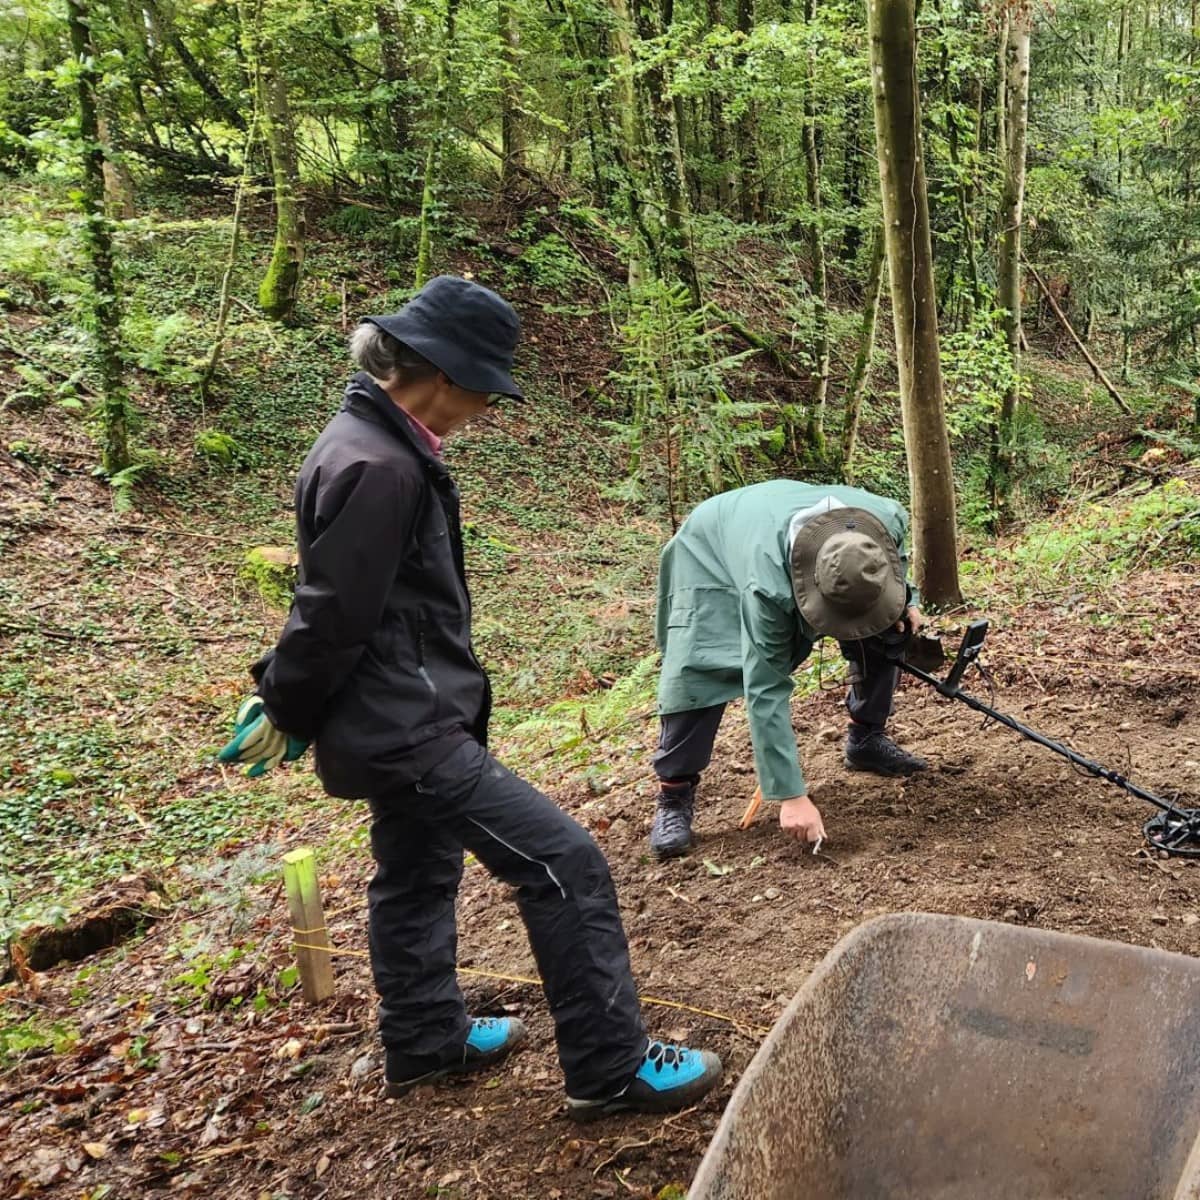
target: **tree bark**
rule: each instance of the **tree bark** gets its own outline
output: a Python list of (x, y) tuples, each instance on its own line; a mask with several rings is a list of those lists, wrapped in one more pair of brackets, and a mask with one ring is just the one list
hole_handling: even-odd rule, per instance
[(406, 155), (412, 148), (412, 119), (407, 91), (410, 81), (410, 75), (406, 59), (399, 15), (395, 7), (388, 2), (375, 5), (375, 15), (380, 41), (380, 65), (388, 91), (386, 111), (391, 144), (388, 148), (393, 156)]
[(1026, 140), (1028, 113), (1031, 20), (1028, 13), (1017, 7), (1008, 10), (1008, 33), (1005, 43), (1004, 103), (1006, 140), (1000, 215), (1001, 229), (998, 268), (998, 304), (1005, 311), (1004, 330), (1014, 369), (1014, 381), (1003, 398), (993, 441), (993, 482), (999, 495), (1005, 491), (1004, 471), (1009, 461), (1011, 435), (1020, 395), (1019, 378), (1021, 359), (1022, 310), (1021, 299), (1021, 246), (1026, 165)]
[[(820, 457), (826, 448), (824, 424), (830, 371), (830, 355), (828, 325), (828, 277), (822, 225), (821, 184), (821, 167), (817, 141), (817, 125), (815, 95), (815, 53), (811, 41), (807, 58), (804, 106), (803, 137), (806, 165), (806, 193), (809, 210), (808, 237), (812, 262), (813, 282), (812, 289), (815, 303), (814, 374), (806, 435), (809, 446)], [(816, 0), (805, 0), (805, 19), (810, 30), (816, 19)]]
[(527, 168), (527, 153), (520, 113), (521, 103), (520, 68), (520, 33), (516, 9), (511, 0), (501, 0), (498, 7), (502, 46), (501, 119), (501, 140), (503, 156), (501, 170), (501, 188), (508, 195)]
[[(690, 203), (687, 193), (674, 106), (668, 91), (668, 81), (661, 63), (653, 62), (645, 70), (638, 90), (643, 102), (644, 128), (661, 206), (660, 223), (663, 246), (662, 260), (672, 274), (686, 285), (696, 309), (702, 303), (699, 279), (691, 243)], [(662, 33), (653, 0), (632, 0), (632, 12), (638, 37), (644, 42), (651, 42)]]
[(457, 0), (447, 0), (443, 40), (436, 61), (434, 107), (434, 125), (427, 133), (427, 142), (419, 224), (417, 260), (414, 275), (414, 288), (422, 288), (432, 272), (432, 233), (441, 173), (442, 151), (447, 125), (447, 61), (453, 50), (456, 26)]
[(864, 291), (864, 308), (860, 327), (859, 348), (848, 385), (843, 419), (841, 465), (843, 480), (849, 484), (854, 482), (853, 460), (857, 444), (862, 402), (868, 384), (876, 336), (879, 303), (882, 290), (883, 269), (885, 254), (885, 237), (881, 227), (873, 234), (868, 275)]
[(911, 503), (914, 521), (913, 554), (916, 581), (928, 604), (951, 605), (961, 602), (957, 568), (955, 494), (942, 388), (927, 193), (920, 138), (921, 116), (918, 91), (915, 24), (912, 0), (868, 0), (871, 70), (879, 168), (896, 339), (902, 415), (909, 470)]
[[(750, 99), (745, 111), (737, 120), (735, 127), (739, 167), (738, 188), (741, 219), (744, 223), (751, 224), (762, 220), (764, 213), (763, 192), (761, 183), (758, 147), (758, 120), (756, 103)], [(748, 37), (754, 26), (754, 0), (737, 0), (737, 25), (739, 32)]]
[(105, 212), (104, 155), (100, 140), (97, 97), (100, 81), (85, 0), (67, 0), (67, 21), (72, 52), (77, 67), (76, 86), (83, 171), (82, 205), (84, 238), (91, 269), (92, 303), (96, 349), (101, 385), (102, 469), (111, 477), (131, 465), (129, 442), (130, 406), (123, 375), (120, 338), (121, 309), (115, 273), (111, 228)]

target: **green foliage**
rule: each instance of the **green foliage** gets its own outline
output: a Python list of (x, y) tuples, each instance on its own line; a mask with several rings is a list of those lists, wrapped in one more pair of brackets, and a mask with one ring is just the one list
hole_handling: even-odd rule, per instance
[(998, 418), (1004, 396), (1010, 388), (1021, 384), (1005, 339), (1002, 310), (978, 310), (965, 330), (947, 334), (941, 342), (944, 389), (948, 432), (955, 443), (975, 441), (986, 436)]
[(122, 323), (122, 335), (127, 354), (136, 365), (172, 388), (187, 388), (198, 384), (203, 373), (204, 363), (196, 322), (186, 313), (178, 310), (161, 317), (154, 315), (140, 304), (129, 306)]
[(557, 233), (552, 233), (535, 242), (523, 253), (518, 263), (519, 269), (535, 286), (564, 293), (569, 293), (581, 286), (590, 283), (592, 276), (592, 270), (568, 242)]
[(761, 421), (763, 406), (758, 402), (734, 400), (726, 389), (725, 379), (751, 352), (721, 354), (717, 335), (710, 329), (706, 311), (694, 309), (686, 286), (652, 281), (633, 294), (628, 322), (621, 328), (621, 369), (609, 375), (616, 389), (629, 403), (629, 420), (608, 425), (629, 446), (630, 468), (625, 495), (655, 499), (674, 512), (722, 488), (727, 477), (740, 475), (739, 452), (759, 447), (770, 438)]
[(193, 441), (194, 451), (197, 457), (214, 465), (225, 467), (244, 467), (250, 465), (250, 458), (242, 444), (231, 434), (215, 429), (200, 429), (196, 434)]
[(1082, 595), (1104, 589), (1132, 570), (1194, 562), (1200, 551), (1200, 490), (1181, 478), (1172, 478), (1160, 487), (1139, 486), (1102, 503), (1083, 504), (1066, 508), (1047, 520), (1035, 522), (1025, 529), (1021, 538), (997, 550), (986, 550), (968, 573), (1014, 589), (1020, 599), (1066, 587)]
[(19, 1015), (21, 1011), (12, 1006), (0, 1006), (0, 1068), (10, 1067), (31, 1051), (65, 1053), (79, 1040), (79, 1032), (64, 1022), (58, 1021), (48, 1023), (37, 1016)]

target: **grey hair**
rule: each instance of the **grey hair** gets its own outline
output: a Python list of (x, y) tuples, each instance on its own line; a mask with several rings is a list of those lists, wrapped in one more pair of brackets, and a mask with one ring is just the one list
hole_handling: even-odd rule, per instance
[(372, 322), (363, 321), (353, 331), (349, 340), (349, 352), (354, 364), (383, 384), (405, 383), (427, 378), (437, 373), (438, 367), (405, 344), (394, 338)]

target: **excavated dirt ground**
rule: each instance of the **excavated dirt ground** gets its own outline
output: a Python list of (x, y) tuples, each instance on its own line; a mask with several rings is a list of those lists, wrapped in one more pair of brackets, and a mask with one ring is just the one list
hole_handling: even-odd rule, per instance
[[(905, 909), (957, 913), (1195, 953), (1200, 945), (1200, 870), (1185, 859), (1162, 860), (1145, 849), (1139, 828), (1149, 809), (1108, 784), (1082, 777), (1046, 751), (907, 680), (893, 724), (899, 740), (930, 759), (930, 771), (907, 782), (848, 774), (840, 764), (840, 688), (797, 700), (794, 713), (814, 796), (824, 813), (830, 839), (817, 857), (784, 840), (766, 813), (745, 833), (737, 825), (754, 784), (743, 714), (731, 709), (699, 801), (697, 850), (666, 866), (648, 860), (646, 841), (652, 804), (644, 766), (655, 735), (652, 721), (609, 750), (611, 791), (579, 784), (547, 789), (594, 832), (613, 865), (639, 984), (646, 994), (719, 1014), (647, 1005), (652, 1032), (718, 1050), (728, 1068), (721, 1088), (697, 1108), (670, 1118), (622, 1117), (579, 1128), (566, 1120), (547, 1010), (536, 986), (467, 975), (462, 980), (475, 1013), (517, 1013), (530, 1025), (530, 1039), (508, 1064), (480, 1076), (419, 1090), (400, 1102), (380, 1100), (371, 988), (365, 960), (350, 953), (337, 958), (337, 997), (314, 1010), (294, 1000), (252, 1015), (228, 1000), (254, 994), (262, 960), (235, 965), (190, 1006), (166, 992), (163, 952), (179, 931), (166, 919), (89, 978), (86, 1006), (70, 998), (78, 966), (39, 976), (38, 1011), (70, 1013), (83, 1037), (67, 1054), (26, 1060), (0, 1082), (0, 1194), (61, 1196), (380, 1197), (544, 1198), (682, 1195), (735, 1085), (765, 1032), (820, 958), (852, 927), (874, 914)], [(1151, 787), (1200, 804), (1200, 726), (1193, 701), (1200, 664), (1189, 652), (1198, 609), (1194, 575), (1159, 572), (1137, 576), (1106, 597), (1111, 611), (1154, 613), (1150, 632), (1132, 634), (1133, 621), (1100, 635), (1092, 614), (1051, 598), (1008, 614), (988, 642), (998, 707)], [(535, 972), (514, 904), (503, 887), (472, 866), (460, 894), (461, 964), (477, 971), (528, 977)], [(338, 949), (362, 954), (366, 852), (349, 848), (324, 878), (326, 909)], [(272, 946), (266, 970), (288, 963), (287, 911), (272, 884), (256, 891), (255, 935)], [(363, 819), (359, 809), (315, 808), (303, 835), (318, 845)], [(976, 674), (969, 689), (986, 700), (988, 684)]]

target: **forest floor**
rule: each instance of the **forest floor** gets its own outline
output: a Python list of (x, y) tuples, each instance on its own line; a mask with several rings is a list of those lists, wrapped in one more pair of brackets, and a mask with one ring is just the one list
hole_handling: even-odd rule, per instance
[[(1141, 841), (1147, 807), (908, 679), (898, 698), (895, 735), (932, 765), (908, 782), (848, 774), (841, 765), (841, 667), (829, 657), (803, 671), (793, 719), (829, 839), (817, 856), (784, 841), (767, 812), (746, 832), (737, 826), (754, 784), (745, 717), (733, 705), (700, 792), (695, 852), (667, 865), (649, 859), (653, 569), (664, 526), (600, 492), (599, 480), (616, 477), (609, 448), (579, 418), (585, 381), (603, 369), (602, 326), (572, 346), (580, 319), (550, 314), (531, 322), (543, 364), (574, 364), (580, 378), (542, 380), (537, 405), (462, 435), (450, 452), (465, 495), (480, 642), (499, 684), (495, 751), (590, 828), (611, 863), (651, 1032), (719, 1051), (727, 1067), (721, 1088), (693, 1110), (665, 1119), (621, 1117), (582, 1127), (567, 1121), (548, 1014), (509, 890), (469, 865), (459, 902), (461, 979), (473, 1013), (517, 1013), (531, 1028), (527, 1045), (499, 1069), (383, 1101), (366, 955), (364, 887), (371, 871), (363, 806), (328, 800), (302, 766), (250, 782), (212, 762), (255, 658), (282, 621), (241, 573), (247, 547), (288, 541), (290, 470), (334, 400), (341, 361), (326, 345), (319, 385), (290, 411), (289, 456), (231, 474), (183, 464), (140, 491), (133, 512), (118, 512), (90, 468), (95, 448), (70, 417), (53, 409), (10, 413), (0, 454), (0, 525), (6, 569), (0, 584), (0, 805), (10, 925), (133, 907), (139, 932), (108, 951), (43, 970), (20, 969), (0, 994), (0, 1195), (124, 1196), (549, 1198), (682, 1196), (738, 1078), (787, 1002), (837, 939), (871, 915), (902, 910), (957, 913), (1195, 953), (1200, 949), (1200, 871), (1192, 861), (1158, 859)], [(1109, 471), (1106, 497), (1078, 501), (998, 545), (967, 546), (963, 580), (972, 604), (939, 620), (949, 646), (974, 615), (994, 621), (976, 694), (1155, 790), (1200, 804), (1196, 556), (1200, 471), (1156, 450)], [(298, 996), (277, 862), (287, 848), (316, 848), (338, 979), (335, 999), (310, 1008)], [(1080, 410), (1074, 372), (1042, 364), (1072, 398), (1057, 414), (1082, 462), (1114, 453), (1106, 408)], [(192, 432), (164, 394), (142, 400), (164, 455)]]

